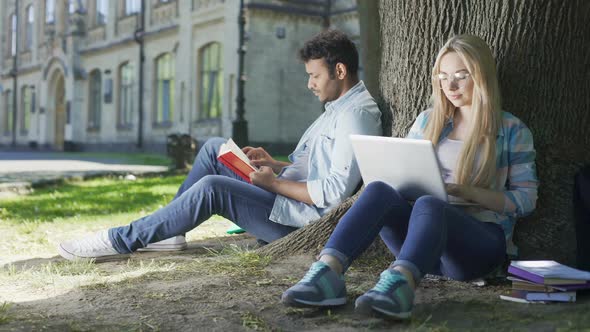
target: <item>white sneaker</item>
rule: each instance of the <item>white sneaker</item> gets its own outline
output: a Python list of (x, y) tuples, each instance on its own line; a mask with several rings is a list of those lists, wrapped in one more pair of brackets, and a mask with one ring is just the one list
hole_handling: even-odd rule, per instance
[(93, 259), (99, 261), (115, 257), (121, 257), (126, 256), (117, 252), (114, 248), (108, 236), (108, 230), (103, 230), (87, 237), (80, 239), (63, 242), (58, 247), (59, 254), (64, 258), (70, 260)]
[(180, 235), (178, 236), (172, 237), (161, 241), (148, 244), (146, 247), (138, 249), (138, 251), (179, 251), (187, 249), (187, 243), (184, 235)]

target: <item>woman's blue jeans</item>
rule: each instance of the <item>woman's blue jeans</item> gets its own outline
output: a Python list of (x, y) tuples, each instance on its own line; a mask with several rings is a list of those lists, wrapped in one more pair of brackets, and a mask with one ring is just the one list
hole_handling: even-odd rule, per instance
[(109, 229), (109, 237), (115, 249), (120, 253), (130, 253), (151, 243), (160, 241), (174, 236), (183, 234), (198, 226), (215, 214), (225, 217), (258, 238), (267, 242), (271, 242), (288, 234), (298, 228), (283, 225), (270, 221), (269, 218), (276, 195), (256, 186), (246, 182), (217, 160), (217, 155), (220, 147), (226, 140), (222, 138), (211, 138), (201, 148), (195, 159), (192, 169), (178, 191), (175, 198), (166, 206), (149, 215), (134, 221), (126, 226)]
[(504, 232), (499, 224), (481, 222), (460, 209), (432, 196), (422, 196), (412, 206), (393, 188), (383, 182), (373, 182), (368, 185), (357, 201), (339, 222), (321, 254), (329, 254), (339, 259), (345, 270), (374, 240), (379, 234), (396, 259), (392, 266), (400, 265), (410, 270), (417, 283), (425, 273), (444, 275), (456, 280), (469, 280), (484, 276), (504, 262), (506, 246)]

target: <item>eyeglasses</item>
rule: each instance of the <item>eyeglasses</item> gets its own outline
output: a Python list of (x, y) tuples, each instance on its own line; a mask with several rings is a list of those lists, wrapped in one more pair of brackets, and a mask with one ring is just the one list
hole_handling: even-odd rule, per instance
[(470, 73), (464, 71), (460, 71), (452, 74), (440, 73), (436, 75), (440, 85), (440, 89), (449, 89), (451, 83), (456, 82), (457, 86), (459, 89), (463, 88), (466, 84), (470, 75)]

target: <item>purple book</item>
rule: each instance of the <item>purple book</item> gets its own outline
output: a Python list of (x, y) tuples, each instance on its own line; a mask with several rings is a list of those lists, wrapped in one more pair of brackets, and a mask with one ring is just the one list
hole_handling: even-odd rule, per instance
[(538, 284), (551, 285), (555, 285), (568, 290), (585, 289), (590, 288), (590, 272), (578, 270), (553, 261), (512, 261), (508, 269), (509, 273)]

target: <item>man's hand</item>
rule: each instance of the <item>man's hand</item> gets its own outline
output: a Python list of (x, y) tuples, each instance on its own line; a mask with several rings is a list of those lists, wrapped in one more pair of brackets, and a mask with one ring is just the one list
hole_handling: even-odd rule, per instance
[(252, 165), (257, 166), (267, 166), (272, 168), (276, 161), (270, 155), (270, 154), (260, 147), (255, 148), (253, 147), (247, 146), (241, 149), (250, 160)]
[(250, 175), (250, 179), (253, 184), (266, 190), (313, 206), (314, 203), (309, 194), (307, 188), (307, 183), (303, 182), (297, 182), (281, 179), (274, 175), (271, 168), (267, 166), (261, 166), (259, 171), (251, 172)]
[(252, 165), (259, 167), (264, 166), (270, 167), (275, 174), (279, 173), (283, 167), (289, 165), (288, 163), (280, 162), (276, 160), (267, 152), (263, 148), (259, 147), (255, 148), (253, 147), (247, 146), (241, 149), (246, 155), (249, 159)]
[(274, 174), (271, 168), (267, 166), (261, 166), (259, 171), (253, 172), (250, 173), (250, 179), (253, 184), (269, 191), (274, 192), (272, 189), (273, 184), (276, 179)]

